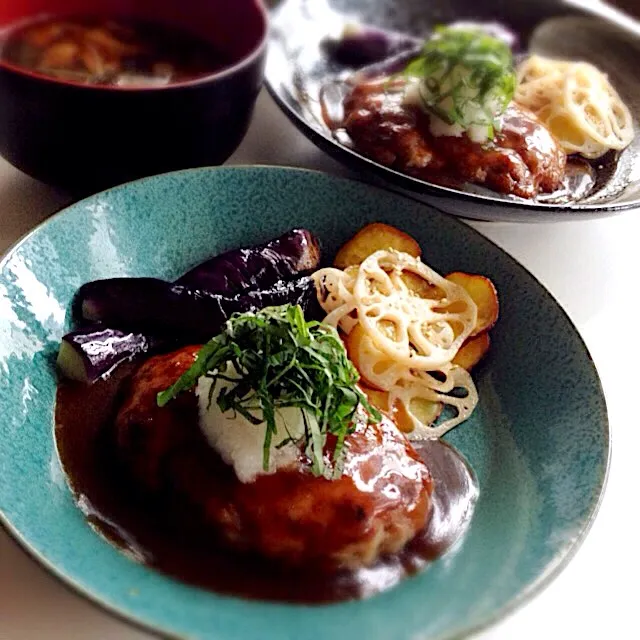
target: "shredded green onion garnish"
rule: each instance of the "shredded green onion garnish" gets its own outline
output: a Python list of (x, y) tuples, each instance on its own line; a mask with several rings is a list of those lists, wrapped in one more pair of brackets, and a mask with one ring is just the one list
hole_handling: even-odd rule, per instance
[(508, 45), (502, 41), (489, 35), (479, 28), (437, 27), (432, 37), (426, 41), (420, 56), (409, 64), (404, 71), (404, 76), (420, 79), (419, 96), (423, 107), (450, 125), (460, 125), (465, 131), (474, 126), (487, 127), (489, 137), (493, 137), (493, 131), (498, 125), (498, 119), (512, 100), (517, 85), (512, 53)]
[[(342, 472), (342, 457), (345, 438), (355, 430), (356, 411), (362, 406), (370, 422), (378, 422), (382, 417), (368, 402), (365, 395), (356, 386), (360, 375), (348, 358), (343, 344), (335, 329), (314, 321), (307, 322), (299, 306), (269, 307), (255, 313), (236, 314), (227, 322), (224, 331), (203, 346), (194, 363), (171, 387), (158, 394), (157, 404), (162, 407), (183, 391), (193, 388), (202, 375), (213, 379), (211, 390), (213, 395), (217, 380), (225, 380), (233, 384), (221, 389), (216, 399), (221, 411), (235, 411), (255, 425), (266, 423), (263, 451), (263, 468), (268, 471), (272, 438), (277, 433), (276, 416), (278, 409), (295, 406), (302, 410), (305, 429), (302, 441), (314, 475), (339, 477)], [(333, 469), (328, 468), (324, 456), (328, 433), (336, 437), (331, 459)], [(290, 437), (276, 445), (281, 447), (292, 441)]]

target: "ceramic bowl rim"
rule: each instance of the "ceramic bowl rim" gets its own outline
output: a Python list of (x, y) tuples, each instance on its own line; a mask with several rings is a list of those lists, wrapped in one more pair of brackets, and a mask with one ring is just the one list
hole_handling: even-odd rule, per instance
[[(456, 225), (461, 225), (490, 244), (506, 257), (512, 267), (523, 272), (532, 279), (552, 304), (556, 306), (575, 334), (593, 369), (603, 404), (602, 426), (606, 459), (599, 485), (593, 494), (589, 514), (576, 535), (561, 548), (547, 564), (545, 571), (523, 589), (509, 602), (474, 624), (456, 632), (456, 636), (444, 635), (432, 640), (459, 640), (466, 637), (473, 637), (515, 613), (541, 593), (561, 574), (581, 547), (592, 527), (599, 512), (607, 486), (611, 464), (612, 442), (606, 399), (600, 378), (586, 343), (566, 310), (547, 288), (523, 265), (507, 251), (472, 227), (453, 216), (447, 216)], [(204, 175), (213, 171), (234, 171), (261, 170), (316, 174), (330, 177), (335, 180), (357, 183), (371, 189), (392, 194), (394, 197), (405, 198), (421, 206), (436, 209), (441, 216), (447, 214), (416, 198), (359, 180), (338, 176), (322, 171), (282, 165), (242, 164), (223, 167), (212, 166), (185, 169), (149, 176), (110, 188), (63, 206), (11, 245), (0, 258), (1, 271), (13, 253), (49, 223), (65, 214), (67, 210), (106, 193), (123, 190), (147, 181), (157, 180), (165, 176), (192, 173), (200, 173)], [(13, 525), (0, 508), (0, 525), (25, 553), (70, 591), (103, 611), (126, 623), (161, 638), (183, 640), (187, 637), (168, 632), (157, 626), (104, 601), (59, 569), (30, 544)]]
[[(265, 77), (265, 86), (280, 109), (287, 117), (304, 135), (325, 152), (342, 162), (340, 156), (346, 156), (365, 170), (385, 179), (393, 186), (409, 189), (412, 193), (436, 196), (468, 203), (507, 209), (517, 209), (524, 213), (542, 214), (541, 218), (531, 221), (546, 221), (556, 219), (559, 214), (569, 221), (578, 219), (579, 216), (590, 219), (621, 212), (640, 207), (640, 195), (628, 202), (593, 204), (570, 203), (566, 205), (531, 201), (520, 198), (508, 199), (490, 195), (470, 192), (425, 181), (381, 164), (343, 144), (321, 131), (315, 129), (303, 116), (293, 109), (280, 94), (270, 79), (267, 66)], [(640, 23), (614, 7), (601, 3), (584, 6), (579, 0), (566, 0), (566, 6), (573, 7), (616, 26), (637, 37), (640, 43)], [(474, 219), (491, 221), (490, 218), (479, 217)]]

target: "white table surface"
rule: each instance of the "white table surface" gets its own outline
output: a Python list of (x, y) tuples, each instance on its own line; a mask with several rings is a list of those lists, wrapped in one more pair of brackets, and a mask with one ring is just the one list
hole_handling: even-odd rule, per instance
[[(597, 520), (579, 552), (560, 576), (535, 600), (481, 636), (482, 640), (504, 640), (640, 638), (638, 575), (640, 571), (639, 502), (636, 471), (640, 452), (640, 427), (637, 408), (640, 353), (638, 325), (640, 277), (640, 209), (602, 220), (539, 224), (471, 223), (525, 265), (553, 294), (573, 320), (588, 345), (600, 374), (606, 395), (613, 438), (613, 460), (608, 486)], [(0, 640), (59, 640), (94, 639), (142, 640), (150, 636), (114, 618), (72, 593), (25, 555), (7, 535), (0, 530)], [(277, 164), (312, 168), (348, 175), (346, 170), (314, 147), (283, 116), (265, 92), (259, 98), (255, 118), (246, 139), (229, 162), (233, 164)], [(35, 182), (0, 159), (0, 253), (52, 213), (68, 202), (67, 195)]]

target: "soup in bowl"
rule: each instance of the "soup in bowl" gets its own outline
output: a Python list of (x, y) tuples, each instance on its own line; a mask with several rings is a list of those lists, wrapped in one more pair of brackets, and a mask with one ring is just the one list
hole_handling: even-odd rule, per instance
[(219, 0), (95, 0), (88, 9), (83, 0), (27, 0), (0, 7), (0, 153), (16, 167), (43, 181), (83, 192), (171, 169), (224, 163), (245, 135), (263, 76), (267, 14), (260, 0), (240, 0), (230, 3)]

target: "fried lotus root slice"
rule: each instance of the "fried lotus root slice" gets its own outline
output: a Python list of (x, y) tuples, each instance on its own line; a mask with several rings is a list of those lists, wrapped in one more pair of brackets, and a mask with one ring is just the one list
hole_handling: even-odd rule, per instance
[(475, 336), (468, 338), (459, 350), (452, 362), (452, 363), (461, 367), (469, 371), (485, 356), (489, 349), (490, 345), (490, 339), (488, 331)]
[(485, 332), (494, 326), (498, 318), (499, 312), (499, 302), (497, 292), (495, 287), (491, 280), (485, 276), (460, 272), (454, 272), (447, 275), (446, 279), (464, 288), (475, 303), (477, 307), (477, 316), (475, 328), (470, 335), (475, 336)]
[(392, 409), (392, 418), (401, 431), (408, 434), (415, 430), (415, 423), (411, 414), (422, 424), (428, 426), (433, 425), (440, 415), (443, 409), (443, 403), (428, 400), (424, 398), (413, 398), (410, 403), (410, 414), (405, 405), (396, 400), (393, 404)]
[(370, 388), (384, 391), (397, 383), (405, 373), (406, 368), (379, 350), (360, 324), (356, 324), (352, 330), (345, 338), (345, 346), (349, 358), (359, 372), (363, 382)]
[(361, 264), (367, 257), (379, 250), (393, 249), (410, 255), (417, 258), (421, 257), (421, 250), (419, 244), (409, 235), (392, 226), (382, 223), (373, 223), (364, 227), (359, 231), (345, 244), (339, 250), (334, 261), (334, 266), (340, 269), (345, 269), (350, 266)]
[[(361, 388), (366, 395), (370, 403), (379, 410), (388, 414), (393, 421), (400, 430), (405, 433), (411, 433), (415, 427), (414, 421), (409, 413), (403, 404), (396, 400), (391, 407), (389, 401), (390, 393), (369, 387), (366, 385), (360, 384)], [(415, 398), (411, 403), (411, 411), (418, 420), (426, 425), (431, 425), (436, 421), (443, 409), (443, 404), (439, 402), (430, 401), (423, 398)]]
[[(418, 440), (426, 438), (439, 438), (453, 428), (470, 417), (478, 402), (478, 394), (470, 374), (464, 369), (458, 366), (451, 366), (446, 372), (448, 391), (442, 392), (430, 385), (424, 378), (430, 374), (414, 374), (412, 379), (408, 378), (388, 391), (390, 407), (401, 406), (405, 414), (398, 422), (404, 425), (405, 421), (409, 440)], [(439, 405), (451, 407), (455, 415), (435, 423), (440, 414), (437, 408), (431, 405)], [(434, 410), (438, 415), (431, 414)]]
[[(476, 306), (465, 289), (456, 283), (445, 279), (419, 260), (405, 253), (381, 250), (368, 257), (361, 265), (354, 285), (353, 297), (358, 314), (358, 320), (379, 350), (406, 367), (428, 371), (436, 369), (450, 361), (476, 325)], [(411, 272), (443, 290), (445, 297), (441, 300), (431, 300), (411, 295), (401, 277), (406, 272)]]

